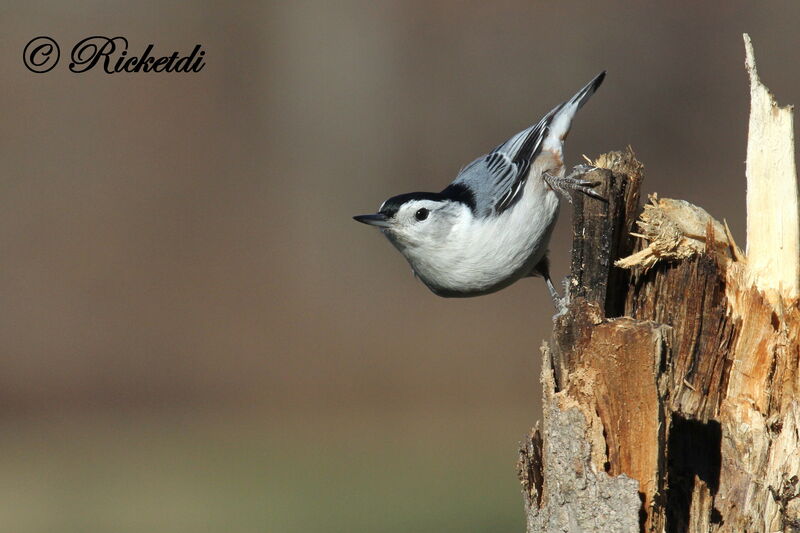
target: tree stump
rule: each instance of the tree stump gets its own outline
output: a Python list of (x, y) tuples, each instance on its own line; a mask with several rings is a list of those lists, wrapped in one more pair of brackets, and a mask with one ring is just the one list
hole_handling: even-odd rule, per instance
[[(761, 532), (800, 531), (800, 232), (791, 109), (779, 107), (757, 76), (750, 39), (744, 36), (751, 87), (751, 112), (747, 162), (748, 253), (740, 251), (727, 228), (700, 208), (683, 201), (652, 197), (642, 211), (638, 199), (644, 169), (630, 150), (602, 155), (589, 179), (600, 182), (609, 203), (574, 197), (573, 244), (567, 311), (554, 319), (553, 341), (542, 346), (543, 427), (536, 427), (521, 445), (519, 466), (529, 533), (586, 531), (661, 532)], [(638, 233), (632, 233), (638, 215)]]

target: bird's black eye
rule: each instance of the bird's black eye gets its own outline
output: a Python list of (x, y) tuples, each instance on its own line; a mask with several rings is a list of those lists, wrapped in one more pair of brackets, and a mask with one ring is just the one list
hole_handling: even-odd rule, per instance
[(415, 216), (416, 220), (421, 221), (426, 220), (429, 214), (429, 210), (425, 208), (420, 208), (415, 214)]

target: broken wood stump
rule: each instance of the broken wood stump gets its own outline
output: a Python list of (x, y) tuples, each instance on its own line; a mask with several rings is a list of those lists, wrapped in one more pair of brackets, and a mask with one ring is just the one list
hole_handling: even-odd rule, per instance
[(588, 179), (598, 181), (609, 203), (574, 197), (573, 246), (566, 312), (554, 318), (553, 341), (542, 346), (543, 424), (535, 428), (520, 447), (519, 473), (523, 488), (528, 532), (596, 531), (651, 532), (800, 532), (800, 232), (791, 111), (778, 106), (757, 77), (751, 43), (745, 38), (752, 99), (747, 172), (748, 208), (748, 253), (739, 249), (726, 226), (687, 202), (651, 196), (649, 205), (638, 208), (643, 168), (630, 150), (601, 155)]

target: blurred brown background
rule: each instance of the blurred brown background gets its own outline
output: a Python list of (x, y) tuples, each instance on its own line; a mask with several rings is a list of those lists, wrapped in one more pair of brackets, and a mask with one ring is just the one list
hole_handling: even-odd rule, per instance
[[(607, 82), (579, 115), (567, 146), (568, 162), (631, 144), (647, 168), (645, 191), (687, 199), (728, 220), (740, 242), (744, 237), (744, 166), (748, 97), (741, 33), (752, 33), (761, 75), (781, 103), (800, 103), (800, 3), (670, 2), (657, 6), (616, 2), (300, 2), (233, 3), (7, 2), (0, 9), (0, 65), (3, 100), (0, 130), (0, 530), (18, 532), (317, 532), (519, 532), (525, 527), (514, 467), (518, 439), (539, 417), (538, 346), (548, 335), (552, 308), (541, 280), (526, 280), (496, 295), (466, 300), (439, 300), (413, 279), (405, 262), (377, 232), (351, 221), (351, 215), (373, 211), (387, 196), (414, 190), (440, 190), (466, 162), (533, 122), (604, 68)], [(203, 44), (207, 66), (198, 74), (73, 74), (67, 70), (69, 50), (83, 37), (125, 35), (135, 56), (150, 43), (164, 56)], [(23, 46), (36, 35), (49, 35), (61, 43), (61, 63), (48, 74), (32, 74), (21, 64)], [(567, 208), (551, 245), (554, 275), (565, 275)]]

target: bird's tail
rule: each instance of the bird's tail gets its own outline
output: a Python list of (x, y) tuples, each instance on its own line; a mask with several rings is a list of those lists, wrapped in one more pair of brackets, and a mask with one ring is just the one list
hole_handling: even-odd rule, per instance
[(576, 105), (576, 111), (581, 108), (596, 91), (604, 80), (607, 71), (603, 71), (593, 79), (565, 104), (565, 106)]
[(560, 150), (561, 145), (569, 132), (572, 120), (577, 112), (595, 92), (602, 83), (607, 72), (603, 71), (581, 89), (569, 100), (556, 107), (550, 114), (552, 117), (548, 126), (548, 132), (543, 143), (543, 149)]

